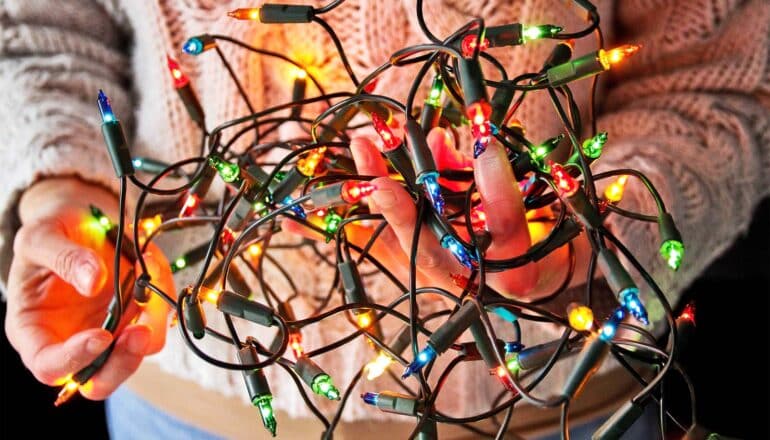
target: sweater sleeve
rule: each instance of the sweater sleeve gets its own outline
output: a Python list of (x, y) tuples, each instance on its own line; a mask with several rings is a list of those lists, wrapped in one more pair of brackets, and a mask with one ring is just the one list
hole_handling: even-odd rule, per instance
[[(727, 2), (716, 0), (687, 0), (672, 2), (625, 0), (618, 3), (618, 33), (625, 41), (643, 43), (643, 49), (625, 64), (610, 89), (605, 106), (606, 113), (599, 119), (599, 129), (610, 132), (610, 139), (596, 171), (620, 168), (635, 168), (646, 174), (659, 191), (682, 234), (686, 250), (681, 268), (674, 274), (660, 258), (657, 225), (613, 216), (610, 229), (630, 248), (649, 271), (674, 305), (685, 288), (749, 226), (755, 208), (762, 199), (770, 194), (770, 145), (770, 3), (765, 1)], [(630, 180), (620, 207), (647, 214), (656, 214), (655, 203), (643, 186)], [(647, 299), (651, 321), (662, 319), (664, 313), (657, 301)]]
[(104, 89), (112, 101), (113, 107), (123, 122), (130, 125), (128, 78), (126, 73), (129, 67), (127, 45), (115, 3), (84, 0), (74, 2), (7, 0), (0, 3), (0, 94), (3, 98), (0, 102), (0, 161), (3, 165), (2, 182), (0, 189), (0, 288), (4, 289), (12, 257), (12, 239), (19, 225), (16, 209), (20, 194), (34, 181), (46, 176), (73, 175), (115, 189), (116, 180), (103, 143), (95, 101), (98, 89)]

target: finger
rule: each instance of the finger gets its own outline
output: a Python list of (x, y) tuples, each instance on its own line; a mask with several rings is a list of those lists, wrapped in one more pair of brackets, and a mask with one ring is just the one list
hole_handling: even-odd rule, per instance
[[(487, 228), (492, 236), (492, 242), (485, 256), (491, 259), (501, 259), (514, 257), (527, 251), (531, 243), (523, 202), (520, 192), (504, 150), (499, 144), (492, 142), (484, 153), (474, 160), (474, 174), (485, 212)], [(488, 279), (491, 284), (502, 289), (501, 293), (512, 295), (523, 294), (530, 290), (537, 282), (537, 272), (536, 265), (530, 264), (523, 267), (489, 275)]]
[(112, 341), (112, 335), (107, 331), (97, 328), (85, 330), (75, 334), (63, 341), (51, 330), (41, 325), (19, 323), (12, 315), (8, 315), (6, 322), (6, 332), (10, 343), (20, 354), (22, 361), (39, 381), (48, 385), (56, 385), (66, 376), (80, 370), (91, 362), (109, 346)]
[[(397, 237), (402, 249), (406, 255), (410, 255), (411, 251), (414, 229), (416, 225), (416, 211), (413, 200), (397, 182), (387, 178), (378, 178), (373, 181), (377, 189), (372, 195), (374, 201), (385, 217)], [(443, 286), (451, 285), (450, 274), (464, 274), (467, 270), (458, 263), (450, 253), (440, 245), (438, 240), (427, 227), (422, 227), (419, 236), (419, 247), (415, 258), (417, 267), (435, 282)]]
[(95, 251), (77, 244), (67, 237), (63, 225), (51, 220), (23, 226), (17, 233), (14, 243), (14, 250), (15, 254), (35, 264), (46, 268), (52, 271), (60, 278), (74, 287), (80, 293), (85, 296), (93, 296), (98, 294), (107, 281), (108, 271), (104, 263)]
[(439, 171), (446, 169), (458, 169), (469, 168), (473, 166), (473, 160), (463, 155), (455, 146), (454, 136), (448, 131), (440, 127), (436, 127), (429, 132), (427, 139), (428, 145), (430, 148)]
[(81, 390), (82, 395), (93, 400), (101, 400), (106, 398), (122, 383), (135, 372), (150, 347), (152, 335), (152, 330), (146, 325), (137, 324), (128, 326), (123, 330), (117, 340), (113, 351), (105, 364)]
[(350, 147), (356, 166), (358, 174), (362, 175), (379, 176), (388, 176), (387, 166), (373, 142), (367, 138), (361, 137), (357, 137), (351, 140)]

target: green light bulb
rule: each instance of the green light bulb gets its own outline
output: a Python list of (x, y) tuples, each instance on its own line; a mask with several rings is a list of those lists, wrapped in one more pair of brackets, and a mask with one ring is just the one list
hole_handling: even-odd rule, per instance
[(331, 400), (339, 400), (340, 396), (339, 392), (333, 384), (332, 380), (328, 374), (323, 373), (315, 377), (312, 383), (311, 388), (315, 394), (321, 395)]
[(273, 396), (269, 394), (265, 394), (257, 397), (251, 402), (258, 407), (265, 428), (269, 430), (274, 438), (276, 435), (277, 424), (271, 402), (273, 398)]
[(444, 85), (443, 80), (440, 75), (436, 75), (433, 81), (428, 97), (425, 102), (429, 105), (436, 107), (440, 107), (440, 100)]
[(231, 163), (220, 158), (216, 156), (210, 156), (209, 159), (209, 164), (215, 168), (221, 177), (224, 181), (229, 183), (234, 182), (238, 178), (240, 173), (240, 169), (238, 165)]
[(678, 240), (667, 240), (660, 246), (660, 254), (672, 270), (676, 271), (680, 266), (684, 256), (684, 246), (682, 242)]
[(506, 366), (511, 373), (517, 373), (520, 368), (517, 355), (512, 355), (506, 362)]
[(172, 267), (172, 272), (176, 272), (186, 267), (187, 263), (185, 258), (183, 256), (178, 258), (173, 262)]
[(598, 158), (601, 155), (603, 147), (607, 140), (607, 132), (599, 132), (593, 137), (583, 142), (582, 148), (584, 155), (589, 158), (594, 159)]
[(547, 140), (541, 144), (534, 147), (530, 150), (530, 155), (536, 163), (542, 162), (546, 157), (549, 154), (557, 147), (564, 137), (565, 135), (561, 134), (557, 136)]
[(332, 234), (336, 233), (343, 218), (336, 213), (331, 211), (324, 217), (325, 227), (325, 231)]
[(109, 218), (98, 208), (92, 205), (90, 205), (91, 214), (98, 222), (101, 228), (106, 232), (112, 229), (113, 225)]
[(547, 25), (539, 25), (533, 26), (523, 25), (522, 28), (522, 43), (542, 38), (552, 37), (558, 33), (563, 29), (559, 26)]

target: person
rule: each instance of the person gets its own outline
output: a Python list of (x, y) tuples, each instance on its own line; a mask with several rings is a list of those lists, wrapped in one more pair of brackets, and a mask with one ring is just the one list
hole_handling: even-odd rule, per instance
[[(109, 361), (81, 393), (89, 399), (108, 399), (108, 417), (113, 437), (164, 436), (254, 436), (253, 415), (244, 403), (241, 379), (196, 360), (177, 337), (166, 337), (167, 309), (151, 306), (115, 337), (97, 328), (111, 294), (111, 248), (91, 242), (78, 225), (91, 203), (117, 218), (116, 180), (105, 152), (94, 108), (95, 91), (107, 89), (120, 118), (131, 128), (131, 153), (171, 162), (196, 155), (198, 129), (190, 122), (163, 69), (167, 51), (176, 52), (187, 37), (204, 32), (226, 34), (299, 60), (331, 90), (352, 89), (331, 42), (320, 27), (309, 25), (265, 25), (230, 20), (226, 13), (242, 4), (201, 0), (150, 3), (115, 0), (68, 2), (6, 0), (0, 8), (3, 24), (0, 48), (0, 82), (5, 98), (0, 108), (3, 139), (0, 156), (6, 166), (0, 200), (0, 277), (9, 308), (5, 324), (10, 342), (37, 379), (51, 386), (86, 364), (112, 342), (117, 345)], [(642, 42), (644, 49), (616, 72), (603, 94), (598, 125), (612, 136), (597, 169), (634, 168), (644, 172), (656, 185), (682, 232), (688, 250), (680, 272), (672, 275), (658, 259), (653, 229), (620, 219), (610, 226), (650, 270), (672, 303), (689, 283), (747, 228), (755, 205), (770, 192), (770, 60), (770, 3), (758, 0), (730, 4), (711, 0), (685, 0), (676, 2), (598, 1), (607, 40)], [(356, 73), (370, 72), (397, 49), (423, 40), (411, 1), (347, 1), (324, 16), (339, 35)], [(496, 145), (474, 162), (453, 152), (452, 138), (439, 130), (431, 134), (431, 146), (447, 167), (473, 166), (487, 206), (492, 240), (490, 256), (511, 256), (526, 248), (531, 240), (522, 217), (522, 203)], [(439, 0), (424, 3), (428, 25), (436, 35), (446, 35), (478, 14), (491, 25), (516, 21), (558, 24), (569, 30), (585, 27), (579, 9), (556, 0), (494, 1), (482, 2)], [(207, 123), (216, 124), (250, 113), (221, 65), (203, 57), (182, 60), (207, 113)], [(286, 66), (223, 44), (221, 48), (241, 76), (255, 109), (288, 100)], [(391, 224), (389, 251), (393, 264), (402, 269), (415, 214), (405, 193), (394, 182), (381, 178), (372, 199)], [(320, 426), (300, 423), (311, 415), (284, 373), (267, 368), (278, 413), (298, 421), (280, 425), (288, 439)], [(546, 97), (532, 95), (517, 114), (532, 139), (544, 139), (562, 130)], [(336, 356), (321, 359), (340, 384), (346, 384), (372, 354), (351, 344)], [(454, 263), (430, 236), (425, 239), (418, 255), (421, 275), (429, 282), (444, 276)], [(543, 43), (499, 52), (503, 64), (534, 72), (553, 46)], [(523, 292), (552, 275), (548, 267), (526, 267), (491, 282), (504, 290)], [(360, 420), (386, 420), (354, 401), (343, 417), (343, 437), (381, 432)], [(488, 409), (490, 390), (441, 401), (452, 415)], [(359, 167), (382, 177), (382, 165), (370, 141), (360, 138), (351, 146)], [(653, 213), (653, 203), (639, 187), (629, 186), (623, 202), (632, 211)], [(306, 347), (320, 346), (346, 334), (342, 325), (304, 334)], [(379, 80), (376, 91), (405, 95), (402, 78), (410, 71), (400, 68)], [(554, 422), (522, 407), (527, 416), (513, 422), (516, 429), (535, 431)], [(163, 253), (155, 247), (149, 259), (166, 287), (173, 288)], [(295, 270), (299, 286), (319, 286), (324, 278), (313, 271)], [(591, 402), (583, 419), (608, 412), (610, 396)], [(300, 255), (286, 261), (292, 269), (314, 264), (311, 255)], [(478, 384), (478, 370), (457, 371), (463, 383)], [(390, 420), (389, 429), (396, 436), (414, 426)], [(590, 52), (595, 40), (578, 40), (575, 54)], [(588, 87), (576, 87), (576, 102), (587, 103)], [(207, 352), (226, 357), (223, 347), (203, 342)], [(554, 373), (556, 383), (567, 373)], [(479, 390), (494, 389), (486, 381)]]

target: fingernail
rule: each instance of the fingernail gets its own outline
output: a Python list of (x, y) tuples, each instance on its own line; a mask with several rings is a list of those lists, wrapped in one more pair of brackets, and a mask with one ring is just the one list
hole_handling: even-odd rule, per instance
[(128, 350), (131, 354), (138, 355), (144, 355), (147, 351), (150, 341), (151, 335), (151, 331), (148, 329), (144, 331), (135, 331), (130, 335), (128, 343)]
[(86, 350), (91, 354), (96, 355), (100, 354), (106, 350), (110, 344), (112, 339), (107, 335), (101, 334), (103, 335), (95, 336), (89, 338), (86, 344)]
[(396, 202), (396, 197), (395, 193), (391, 190), (387, 189), (377, 189), (372, 195), (377, 206), (381, 209), (388, 209), (394, 206)]
[(95, 279), (97, 269), (92, 263), (88, 262), (83, 262), (78, 268), (76, 272), (75, 282), (78, 290), (82, 293), (87, 294), (91, 292)]

